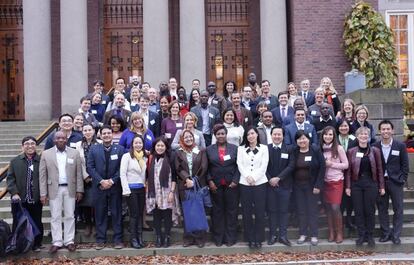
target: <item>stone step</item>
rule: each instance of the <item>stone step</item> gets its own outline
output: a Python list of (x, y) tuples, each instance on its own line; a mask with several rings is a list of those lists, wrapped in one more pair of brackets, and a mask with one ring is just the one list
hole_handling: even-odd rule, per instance
[(414, 248), (414, 237), (401, 237), (402, 245), (394, 245), (390, 242), (376, 244), (375, 248), (370, 248), (365, 244), (361, 247), (355, 247), (355, 239), (345, 239), (341, 244), (331, 243), (326, 240), (321, 240), (317, 246), (311, 246), (308, 242), (299, 246), (296, 242), (292, 240), (292, 247), (288, 247), (278, 243), (269, 247), (265, 242), (260, 250), (250, 250), (245, 242), (240, 242), (230, 247), (224, 245), (220, 247), (215, 246), (212, 242), (207, 242), (205, 248), (200, 248), (193, 246), (184, 248), (181, 244), (174, 244), (168, 248), (157, 248), (150, 246), (139, 250), (128, 247), (121, 249), (113, 249), (110, 244), (105, 248), (98, 251), (89, 245), (79, 245), (76, 252), (70, 252), (66, 249), (62, 249), (52, 256), (48, 252), (50, 245), (46, 245), (40, 252), (29, 252), (18, 257), (21, 258), (52, 258), (56, 259), (57, 257), (73, 259), (84, 259), (97, 257), (114, 256), (145, 256), (178, 255), (183, 256), (183, 263), (192, 263), (186, 260), (185, 256), (214, 255), (236, 255), (254, 253), (278, 252), (295, 253), (307, 252), (342, 251), (366, 251), (367, 255), (373, 251), (378, 252), (387, 252), (410, 253)]
[[(8, 144), (0, 144), (0, 152), (6, 150), (13, 150), (18, 151), (17, 153), (21, 152), (21, 139), (19, 143), (12, 144), (14, 143)], [(44, 146), (44, 142), (42, 143), (40, 143), (37, 148), (38, 151), (43, 150)]]
[(38, 120), (36, 121), (4, 121), (0, 123), (0, 126), (8, 126), (25, 125), (34, 125), (32, 126), (38, 125), (42, 125), (49, 124), (53, 121), (49, 120)]

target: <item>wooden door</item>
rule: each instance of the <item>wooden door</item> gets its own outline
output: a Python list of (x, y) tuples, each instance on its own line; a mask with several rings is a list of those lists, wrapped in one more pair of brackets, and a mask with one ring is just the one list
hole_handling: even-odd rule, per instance
[(105, 87), (110, 89), (114, 84), (117, 77), (124, 77), (127, 84), (129, 81), (129, 77), (133, 75), (141, 76), (141, 80), (143, 80), (143, 0), (104, 0), (104, 26), (103, 30), (104, 68), (104, 75)]
[(0, 74), (0, 120), (24, 120), (24, 98), (23, 75), (23, 31), (22, 4), (21, 0), (4, 0), (0, 2), (0, 65), (1, 69)]
[(207, 73), (208, 81), (216, 81), (218, 92), (222, 93), (224, 83), (228, 81), (235, 81), (239, 90), (245, 83), (248, 75), (247, 71), (249, 62), (248, 52), (249, 46), (249, 20), (249, 0), (240, 0), (236, 1), (222, 0), (206, 0), (207, 34), (207, 64), (208, 62)]

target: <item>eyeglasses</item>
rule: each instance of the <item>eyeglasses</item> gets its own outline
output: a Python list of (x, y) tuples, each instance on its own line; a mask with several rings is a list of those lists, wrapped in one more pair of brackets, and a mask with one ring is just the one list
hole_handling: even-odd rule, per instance
[(34, 142), (26, 142), (22, 145), (27, 146), (36, 146), (36, 143)]

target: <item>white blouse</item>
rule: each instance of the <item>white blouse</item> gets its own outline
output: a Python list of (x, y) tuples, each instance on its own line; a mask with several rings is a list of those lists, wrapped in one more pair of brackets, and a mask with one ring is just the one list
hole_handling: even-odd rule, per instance
[[(142, 169), (139, 163), (136, 158), (132, 158), (129, 152), (123, 155), (121, 160), (120, 171), (120, 177), (122, 189), (122, 194), (127, 195), (131, 193), (129, 186), (129, 184), (145, 184), (146, 176), (146, 162)], [(146, 161), (146, 158), (143, 159)]]
[[(236, 127), (232, 124), (228, 125), (230, 124), (223, 123), (227, 130), (227, 142), (235, 145), (238, 146), (240, 145), (243, 139), (244, 129), (241, 125), (240, 125)], [(212, 137), (212, 144), (214, 144), (216, 143), (216, 139), (214, 134)]]
[(247, 177), (250, 176), (255, 180), (255, 186), (263, 184), (269, 182), (266, 176), (266, 172), (269, 160), (269, 154), (267, 145), (258, 144), (256, 148), (257, 151), (255, 155), (253, 150), (248, 151), (250, 148), (243, 145), (238, 147), (237, 159), (237, 163), (240, 174), (240, 179), (239, 183), (243, 185), (250, 186), (250, 185), (247, 181)]

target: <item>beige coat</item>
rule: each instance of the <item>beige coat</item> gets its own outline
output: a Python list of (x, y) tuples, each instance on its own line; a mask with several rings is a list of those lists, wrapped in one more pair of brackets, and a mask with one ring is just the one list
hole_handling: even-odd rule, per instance
[[(56, 152), (56, 148), (54, 147), (49, 149), (42, 152), (39, 170), (40, 176), (39, 175), (40, 196), (46, 196), (50, 199), (55, 199), (57, 194), (59, 181), (59, 172), (57, 163)], [(68, 185), (69, 195), (74, 198), (76, 197), (76, 192), (84, 193), (82, 169), (80, 155), (78, 151), (74, 149), (67, 147), (66, 149), (67, 155), (66, 172), (68, 180)]]

